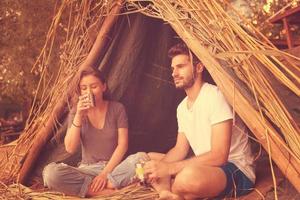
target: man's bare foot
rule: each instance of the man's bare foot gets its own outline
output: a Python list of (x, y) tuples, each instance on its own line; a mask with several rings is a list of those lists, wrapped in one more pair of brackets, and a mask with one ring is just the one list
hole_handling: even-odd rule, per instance
[(164, 191), (159, 192), (159, 198), (156, 199), (159, 200), (182, 200), (184, 199), (179, 196), (178, 195), (166, 190), (162, 190)]

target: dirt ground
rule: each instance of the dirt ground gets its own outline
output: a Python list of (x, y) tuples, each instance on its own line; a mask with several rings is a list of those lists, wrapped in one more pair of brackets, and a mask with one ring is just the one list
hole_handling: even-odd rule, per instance
[[(297, 191), (290, 183), (287, 179), (284, 179), (278, 186), (277, 190), (277, 194), (278, 200), (300, 200), (300, 193), (297, 192)], [(274, 200), (275, 198), (275, 194), (273, 189), (272, 191), (268, 192), (265, 198), (267, 200)]]
[[(279, 174), (275, 176), (278, 182), (279, 182), (277, 186), (277, 194), (278, 200), (300, 200), (300, 195), (291, 183), (283, 176), (281, 172), (277, 167), (276, 165), (273, 166), (277, 172), (275, 172), (275, 174), (279, 173)], [(269, 159), (267, 154), (263, 149), (263, 151), (260, 157), (257, 161), (257, 168), (259, 167), (263, 167), (267, 173), (271, 173)], [(265, 198), (265, 200), (276, 200), (275, 196), (276, 194), (273, 187), (273, 181), (272, 183), (271, 181), (269, 186), (270, 190), (266, 193)], [(272, 181), (271, 174), (268, 175)], [(259, 178), (259, 174), (257, 174), (257, 179)]]

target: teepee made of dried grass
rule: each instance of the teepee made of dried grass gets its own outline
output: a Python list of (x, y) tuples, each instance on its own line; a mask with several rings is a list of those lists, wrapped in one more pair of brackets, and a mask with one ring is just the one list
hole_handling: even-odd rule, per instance
[[(176, 32), (204, 64), (227, 99), (251, 130), (284, 174), (296, 188), (299, 192), (300, 172), (300, 144), (299, 127), (273, 88), (269, 80), (268, 74), (272, 75), (296, 95), (300, 96), (299, 81), (299, 66), (295, 65), (293, 59), (298, 59), (276, 49), (254, 28), (248, 27), (250, 33), (258, 37), (253, 37), (229, 17), (224, 10), (224, 1), (149, 0), (147, 5), (144, 1), (132, 0), (126, 0), (127, 12), (140, 12), (146, 15), (164, 20), (171, 25)], [(39, 65), (43, 67), (43, 76), (40, 82), (39, 88), (49, 87), (47, 91), (40, 91), (42, 103), (32, 110), (30, 119), (27, 123), (24, 133), (15, 143), (1, 147), (1, 169), (0, 176), (2, 181), (9, 183), (17, 181), (19, 176), (22, 182), (30, 171), (30, 167), (39, 154), (43, 144), (47, 143), (52, 132), (58, 128), (61, 114), (74, 88), (76, 81), (76, 72), (93, 63), (103, 47), (104, 41), (108, 38), (107, 34), (124, 2), (111, 0), (87, 1), (66, 1), (62, 1), (48, 33), (45, 46), (35, 66)], [(66, 10), (70, 13), (66, 36), (66, 41), (62, 48), (61, 60), (58, 74), (53, 85), (49, 85), (50, 81), (46, 78), (52, 48), (55, 43), (55, 36), (62, 15)], [(285, 66), (280, 60), (284, 59), (289, 63), (289, 67)], [(98, 32), (98, 36), (92, 33)]]

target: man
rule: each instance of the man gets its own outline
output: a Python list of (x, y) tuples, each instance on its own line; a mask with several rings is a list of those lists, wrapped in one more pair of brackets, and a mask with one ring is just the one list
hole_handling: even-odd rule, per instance
[[(166, 154), (148, 153), (152, 160), (145, 164), (145, 173), (147, 173), (154, 187), (159, 193), (160, 199), (192, 199), (208, 197), (212, 197), (239, 196), (248, 193), (253, 187), (255, 180), (255, 175), (253, 165), (253, 159), (248, 141), (248, 137), (245, 131), (246, 129), (239, 118), (236, 117), (233, 124), (233, 114), (231, 109), (224, 97), (217, 87), (203, 81), (202, 75), (204, 68), (203, 64), (192, 54), (185, 44), (181, 43), (172, 47), (169, 51), (169, 56), (172, 60), (171, 65), (173, 71), (172, 74), (176, 88), (184, 89), (187, 96), (180, 104), (177, 109), (178, 133), (176, 145)], [(186, 159), (190, 146), (196, 156)], [(171, 183), (171, 177), (175, 178)]]

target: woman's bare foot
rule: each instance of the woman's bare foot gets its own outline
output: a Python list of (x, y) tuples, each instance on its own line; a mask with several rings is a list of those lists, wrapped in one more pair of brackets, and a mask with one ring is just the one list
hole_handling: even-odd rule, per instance
[(183, 200), (183, 198), (182, 198), (176, 194), (172, 193), (173, 192), (166, 190), (162, 190), (164, 191), (159, 192), (159, 198), (156, 200)]

